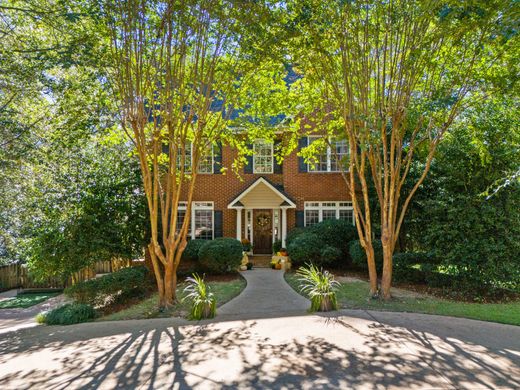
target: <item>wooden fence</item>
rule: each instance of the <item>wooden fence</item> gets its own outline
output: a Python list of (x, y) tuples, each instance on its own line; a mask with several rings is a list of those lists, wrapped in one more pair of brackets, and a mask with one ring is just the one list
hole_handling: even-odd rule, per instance
[(75, 273), (65, 282), (60, 277), (48, 278), (42, 281), (36, 281), (30, 274), (26, 265), (18, 263), (0, 266), (0, 291), (15, 288), (31, 289), (34, 288), (63, 288), (77, 283), (86, 280), (94, 278), (98, 275), (114, 272), (126, 267), (140, 264), (143, 262), (129, 260), (116, 259), (109, 261), (101, 261), (96, 263), (92, 266)]

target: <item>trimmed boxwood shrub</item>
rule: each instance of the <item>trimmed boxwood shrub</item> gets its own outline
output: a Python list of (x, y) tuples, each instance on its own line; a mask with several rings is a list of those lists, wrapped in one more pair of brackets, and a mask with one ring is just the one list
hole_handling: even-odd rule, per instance
[[(353, 240), (349, 245), (349, 253), (351, 257), (353, 264), (357, 267), (366, 270), (368, 269), (367, 259), (366, 256), (365, 251), (361, 245), (359, 240)], [(374, 248), (374, 252), (377, 272), (379, 272), (382, 270), (383, 262), (383, 251), (382, 244), (380, 240), (373, 240), (372, 243)]]
[(142, 265), (135, 267), (128, 267), (104, 276), (78, 283), (64, 290), (65, 295), (80, 303), (90, 304), (94, 307), (101, 307), (106, 306), (116, 301), (120, 302), (126, 299), (141, 295), (145, 293), (151, 284), (151, 281), (148, 269)]
[(199, 259), (199, 253), (200, 249), (204, 244), (208, 242), (207, 240), (199, 239), (193, 239), (189, 240), (185, 249), (182, 255), (182, 260), (189, 261), (198, 261)]
[(48, 312), (40, 313), (37, 317), (37, 322), (49, 325), (69, 325), (88, 321), (94, 319), (96, 316), (96, 312), (91, 305), (79, 303), (69, 303)]
[(317, 264), (322, 262), (321, 252), (323, 247), (323, 241), (317, 236), (315, 234), (304, 232), (295, 237), (288, 246), (288, 252), (294, 265), (301, 265), (305, 263), (312, 263)]
[(340, 250), (344, 258), (349, 258), (349, 243), (358, 238), (357, 229), (352, 223), (345, 220), (328, 219), (308, 228), (310, 232), (318, 236), (322, 241), (322, 245), (326, 245), (337, 248)]
[(293, 240), (297, 238), (300, 235), (308, 232), (308, 228), (304, 228), (298, 227), (291, 230), (287, 233), (286, 239), (286, 243), (287, 247), (289, 247)]
[(321, 263), (323, 264), (327, 264), (338, 263), (343, 258), (343, 254), (341, 250), (339, 248), (332, 246), (329, 245), (324, 247), (321, 251)]
[(199, 260), (204, 270), (210, 273), (224, 273), (236, 271), (240, 265), (243, 255), (243, 250), (241, 242), (232, 238), (218, 238), (212, 241), (208, 241), (199, 249)]

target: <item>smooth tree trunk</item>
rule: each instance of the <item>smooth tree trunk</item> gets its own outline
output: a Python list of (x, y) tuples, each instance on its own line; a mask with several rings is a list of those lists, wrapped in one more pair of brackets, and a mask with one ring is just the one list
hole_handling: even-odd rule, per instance
[(393, 266), (393, 245), (386, 240), (384, 242), (382, 239), (383, 253), (383, 265), (381, 285), (381, 298), (388, 301), (391, 297), (392, 274)]
[(375, 260), (375, 254), (373, 246), (370, 240), (365, 247), (365, 251), (367, 258), (368, 271), (369, 275), (370, 287), (370, 296), (373, 298), (378, 296), (377, 270)]

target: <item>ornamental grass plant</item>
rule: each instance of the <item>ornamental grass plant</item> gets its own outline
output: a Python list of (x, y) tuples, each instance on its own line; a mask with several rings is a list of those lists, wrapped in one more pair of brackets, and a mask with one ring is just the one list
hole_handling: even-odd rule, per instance
[(186, 286), (183, 291), (184, 293), (183, 301), (186, 300), (191, 303), (191, 307), (189, 317), (190, 320), (198, 320), (210, 318), (214, 318), (216, 313), (216, 300), (209, 286), (205, 283), (204, 278), (194, 273), (191, 277), (186, 278)]
[(298, 277), (300, 290), (304, 295), (308, 296), (311, 301), (311, 312), (319, 311), (323, 312), (328, 311), (337, 310), (337, 301), (335, 292), (341, 284), (334, 279), (334, 275), (327, 271), (323, 271), (323, 269), (319, 269), (311, 263), (299, 268), (296, 273)]

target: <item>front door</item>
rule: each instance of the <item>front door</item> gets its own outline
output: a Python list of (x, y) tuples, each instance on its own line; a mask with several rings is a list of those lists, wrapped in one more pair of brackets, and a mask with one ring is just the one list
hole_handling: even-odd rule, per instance
[(253, 243), (254, 247), (253, 250), (255, 254), (271, 254), (272, 250), (272, 228), (273, 224), (272, 219), (272, 210), (254, 210), (253, 215), (253, 222), (254, 226), (253, 231)]

